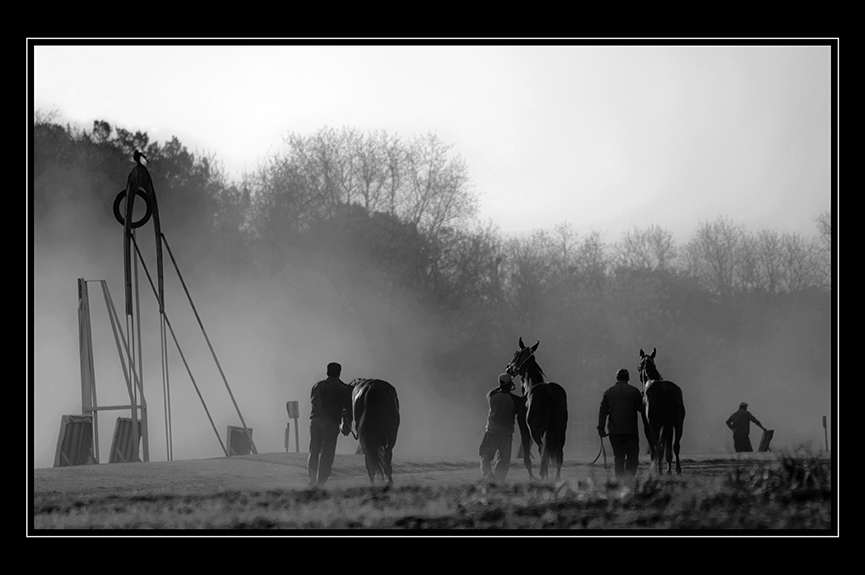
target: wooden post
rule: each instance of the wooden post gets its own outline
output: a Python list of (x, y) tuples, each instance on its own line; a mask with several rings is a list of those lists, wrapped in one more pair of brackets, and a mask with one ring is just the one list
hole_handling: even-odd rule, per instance
[[(299, 453), (299, 440), (298, 427), (299, 407), (297, 401), (287, 401), (286, 406), (289, 418), (294, 420), (295, 428), (295, 436), (296, 452)], [(286, 431), (286, 452), (288, 448), (288, 428)]]

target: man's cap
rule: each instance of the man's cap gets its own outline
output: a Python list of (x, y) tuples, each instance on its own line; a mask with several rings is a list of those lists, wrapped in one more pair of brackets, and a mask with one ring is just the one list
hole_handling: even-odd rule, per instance
[(616, 379), (619, 380), (629, 380), (629, 371), (624, 368), (620, 368), (616, 373)]
[(512, 376), (507, 373), (503, 373), (499, 375), (498, 380), (500, 384), (505, 383), (512, 383)]
[(747, 408), (748, 407), (748, 403), (744, 402), (741, 402), (739, 407), (741, 408), (743, 407)]

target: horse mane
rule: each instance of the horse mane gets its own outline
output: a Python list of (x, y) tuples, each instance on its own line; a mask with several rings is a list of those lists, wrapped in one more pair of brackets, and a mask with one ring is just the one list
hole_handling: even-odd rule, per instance
[(525, 370), (528, 378), (532, 384), (539, 383), (546, 383), (546, 377), (544, 372), (535, 359), (533, 355), (526, 362)]
[(644, 368), (649, 379), (650, 380), (658, 380), (663, 381), (664, 379), (658, 370), (653, 360), (650, 359), (645, 362)]

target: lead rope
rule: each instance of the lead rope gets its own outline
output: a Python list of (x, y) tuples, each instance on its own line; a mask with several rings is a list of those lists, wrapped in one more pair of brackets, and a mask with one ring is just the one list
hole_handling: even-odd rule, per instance
[(604, 444), (603, 437), (601, 437), (601, 446), (598, 454), (594, 460), (589, 465), (593, 465), (601, 456), (603, 453), (604, 465), (605, 471), (607, 467), (607, 461)]

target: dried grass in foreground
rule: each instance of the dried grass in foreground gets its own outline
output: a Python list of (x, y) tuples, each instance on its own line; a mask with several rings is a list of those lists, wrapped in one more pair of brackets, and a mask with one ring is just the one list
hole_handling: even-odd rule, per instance
[[(829, 463), (807, 455), (785, 455), (774, 461), (739, 467), (720, 478), (645, 475), (629, 485), (612, 482), (601, 484), (573, 479), (557, 483), (516, 483), (492, 487), (479, 482), (455, 486), (399, 485), (391, 488), (367, 487), (256, 491), (228, 491), (196, 495), (147, 494), (72, 497), (58, 494), (36, 495), (34, 502), (34, 526), (36, 530), (156, 530), (179, 534), (178, 530), (259, 531), (286, 530), (285, 535), (338, 533), (353, 534), (402, 534), (419, 529), (426, 533), (474, 530), (541, 530), (673, 530), (677, 531), (718, 530), (790, 530), (831, 534), (833, 500)], [(126, 534), (147, 534), (139, 531)]]

